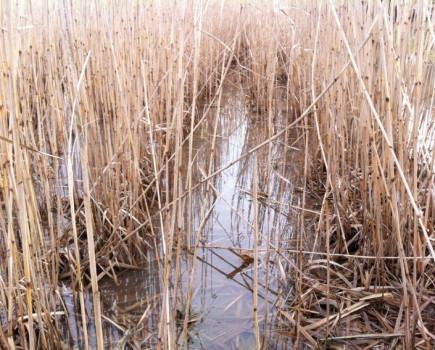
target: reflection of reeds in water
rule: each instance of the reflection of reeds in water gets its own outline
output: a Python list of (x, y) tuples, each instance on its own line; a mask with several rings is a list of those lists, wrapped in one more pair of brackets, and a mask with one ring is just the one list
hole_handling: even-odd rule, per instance
[[(1, 323), (0, 342), (2, 348), (59, 348), (65, 340), (58, 335), (65, 319), (58, 285), (61, 278), (74, 289), (75, 315), (69, 318), (69, 328), (83, 327), (80, 347), (104, 348), (103, 319), (99, 306), (101, 278), (117, 279), (118, 269), (137, 267), (149, 258), (152, 249), (157, 257), (159, 302), (127, 326), (118, 324), (123, 342), (171, 349), (177, 346), (176, 311), (185, 305), (183, 330), (187, 334), (196, 287), (195, 274), (200, 246), (220, 223), (213, 207), (230, 207), (231, 226), (226, 235), (233, 248), (253, 248), (253, 263), (238, 272), (237, 267), (221, 272), (232, 281), (251, 273), (248, 285), (255, 294), (255, 347), (270, 340), (268, 325), (274, 322), (295, 338), (295, 346), (306, 340), (313, 346), (333, 346), (347, 342), (360, 347), (380, 346), (433, 349), (433, 280), (435, 256), (433, 245), (434, 189), (433, 150), (434, 60), (433, 47), (434, 7), (423, 1), (337, 4), (287, 2), (281, 9), (260, 2), (242, 7), (229, 3), (173, 2), (99, 5), (83, 2), (31, 4), (10, 1), (0, 4), (0, 30), (2, 78), (0, 82), (1, 243)], [(196, 154), (193, 128), (208, 134), (209, 153)], [(262, 297), (280, 307), (280, 317), (270, 316), (271, 308), (258, 309)], [(158, 333), (143, 343), (137, 341), (154, 325), (143, 319), (158, 321)], [(226, 112), (225, 100), (247, 114), (244, 119)], [(225, 146), (229, 130), (238, 136), (236, 148)], [(92, 292), (93, 310), (88, 309), (86, 288)], [(232, 198), (224, 197), (229, 183), (232, 187)], [(224, 155), (235, 151), (230, 161)], [(188, 246), (188, 255), (180, 247)]]

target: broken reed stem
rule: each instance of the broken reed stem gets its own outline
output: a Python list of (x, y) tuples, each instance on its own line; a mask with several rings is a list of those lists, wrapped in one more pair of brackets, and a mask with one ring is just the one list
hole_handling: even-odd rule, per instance
[[(89, 52), (82, 69), (79, 80), (77, 82), (77, 86), (73, 85), (75, 89), (75, 95), (70, 118), (70, 124), (68, 142), (67, 167), (68, 189), (72, 229), (73, 231), (74, 248), (76, 267), (76, 281), (78, 284), (82, 326), (83, 330), (84, 344), (86, 349), (89, 349), (89, 344), (87, 328), (84, 294), (84, 289), (82, 273), (82, 268), (79, 247), (78, 231), (77, 229), (75, 205), (75, 191), (74, 187), (75, 183), (74, 174), (74, 161), (76, 140), (73, 136), (73, 130), (75, 130), (75, 134), (77, 134), (77, 130), (76, 123), (77, 123), (75, 110), (77, 99), (87, 63), (90, 56)], [(83, 152), (79, 148), (77, 152)], [(81, 146), (79, 142), (77, 147)], [(71, 67), (73, 72), (75, 70)], [(99, 303), (95, 306), (98, 307)]]
[[(255, 332), (256, 344), (257, 349), (261, 349), (260, 342), (260, 335), (258, 313), (258, 265), (259, 261), (258, 256), (259, 232), (258, 213), (259, 208), (258, 205), (258, 161), (256, 153), (254, 156), (253, 169), (253, 185), (252, 183), (253, 191), (253, 208), (254, 216), (253, 214), (254, 240), (254, 251), (253, 274), (253, 311)], [(267, 308), (267, 305), (264, 306)]]
[[(98, 350), (104, 349), (104, 342), (102, 328), (102, 322), (101, 318), (102, 316), (100, 302), (100, 294), (98, 286), (98, 276), (96, 268), (97, 263), (95, 253), (94, 230), (94, 224), (93, 215), (90, 198), (91, 198), (90, 193), (89, 179), (88, 175), (87, 166), (82, 167), (83, 183), (83, 195), (85, 212), (87, 236), (89, 255), (89, 262), (91, 279), (93, 300), (93, 306)], [(82, 156), (81, 160), (82, 164), (88, 164), (86, 135), (85, 135), (81, 144)]]

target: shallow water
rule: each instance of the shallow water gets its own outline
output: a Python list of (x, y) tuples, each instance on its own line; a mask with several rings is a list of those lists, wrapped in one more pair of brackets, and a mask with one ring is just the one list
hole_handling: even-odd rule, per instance
[[(212, 194), (206, 209), (213, 208), (205, 224), (200, 246), (207, 247), (199, 249), (195, 283), (195, 292), (192, 302), (193, 310), (205, 315), (193, 328), (190, 335), (190, 345), (194, 348), (217, 349), (252, 349), (256, 346), (253, 310), (253, 287), (254, 279), (252, 261), (254, 244), (252, 187), (254, 163), (252, 155), (237, 163), (212, 180)], [(210, 147), (214, 132), (214, 118), (220, 118), (217, 125), (216, 158), (212, 167), (213, 171), (230, 163), (266, 138), (267, 126), (258, 116), (247, 113), (243, 105), (242, 93), (237, 86), (227, 86), (223, 99), (223, 107), (209, 111), (210, 116), (198, 133), (194, 168), (208, 169), (210, 161)], [(263, 202), (258, 209), (260, 235), (259, 240), (259, 291), (258, 289), (260, 327), (270, 348), (289, 348), (290, 340), (280, 338), (275, 328), (278, 324), (275, 304), (280, 286), (277, 277), (277, 254), (267, 250), (268, 240), (277, 248), (292, 236), (293, 228), (288, 218)], [(267, 174), (267, 158), (269, 150), (267, 146), (258, 152), (259, 173), (258, 178), (258, 192), (276, 194), (280, 185), (273, 173)], [(285, 165), (290, 172), (293, 165), (278, 164), (285, 162), (283, 148), (278, 143), (271, 145), (270, 154), (274, 160), (269, 166), (282, 170)], [(206, 185), (193, 194), (193, 207), (202, 209)], [(192, 232), (197, 232), (202, 219), (200, 210), (193, 210)], [(280, 191), (291, 197), (284, 200), (291, 201), (293, 191), (288, 187)], [(270, 268), (266, 274), (266, 264)]]
[[(190, 323), (188, 339), (182, 336), (182, 321), (175, 322), (177, 330), (176, 340), (179, 348), (202, 349), (256, 349), (253, 298), (254, 283), (253, 250), (255, 241), (253, 226), (255, 209), (252, 200), (254, 172), (254, 154), (238, 162), (212, 179), (208, 200), (204, 206), (207, 184), (197, 187), (185, 203), (182, 245), (178, 290), (178, 315), (183, 319), (184, 296), (187, 290), (192, 267), (193, 249), (199, 231), (201, 235), (191, 301), (191, 315), (195, 320)], [(294, 184), (297, 184), (301, 157), (297, 148), (288, 146), (291, 142), (280, 139), (256, 152), (258, 163), (258, 223), (260, 235), (258, 241), (259, 254), (258, 259), (258, 312), (261, 343), (265, 342), (270, 349), (291, 348), (291, 339), (280, 333), (279, 306), (284, 302), (291, 287), (285, 275), (288, 271), (288, 261), (280, 255), (280, 250), (288, 248), (298, 226), (299, 212), (288, 205), (299, 206), (299, 196), (294, 194)], [(117, 275), (117, 280), (103, 279), (100, 284), (102, 312), (107, 318), (104, 322), (104, 336), (109, 349), (134, 338), (137, 345), (151, 348), (156, 345), (156, 330), (160, 320), (161, 285), (158, 265), (153, 253), (149, 252), (150, 262), (142, 269), (125, 271)], [(267, 116), (261, 117), (245, 110), (242, 86), (227, 84), (223, 93), (221, 107), (212, 107), (194, 136), (192, 173), (193, 185), (201, 180), (209, 170), (213, 172), (236, 159), (268, 137)], [(74, 311), (78, 309), (78, 303), (74, 304), (70, 289), (64, 287), (63, 295), (70, 313), (67, 324), (61, 325), (62, 331), (71, 341), (65, 338), (70, 347), (80, 348), (83, 343), (79, 320)], [(286, 122), (287, 116), (281, 112), (275, 112), (273, 124), (275, 129)], [(91, 347), (96, 347), (92, 320), (88, 326)], [(186, 142), (183, 158), (184, 168), (182, 173), (187, 174), (188, 148)], [(211, 158), (211, 147), (216, 125), (215, 157)], [(87, 295), (87, 314), (92, 315), (91, 298)], [(137, 328), (137, 323), (145, 311), (148, 318)], [(126, 329), (139, 329), (138, 333), (125, 335)], [(293, 134), (287, 136), (290, 140), (296, 138)]]

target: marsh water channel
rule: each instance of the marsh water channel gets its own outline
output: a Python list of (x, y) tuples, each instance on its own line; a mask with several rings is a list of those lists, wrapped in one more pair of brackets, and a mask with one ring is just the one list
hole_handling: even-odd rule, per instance
[[(285, 250), (294, 246), (294, 237), (300, 226), (301, 195), (298, 191), (304, 154), (298, 147), (298, 134), (293, 131), (270, 143), (221, 172), (210, 180), (207, 196), (207, 183), (198, 186), (185, 201), (184, 229), (190, 232), (190, 240), (183, 238), (177, 288), (178, 298), (185, 299), (193, 270), (194, 281), (191, 293), (188, 339), (182, 333), (185, 302), (180, 302), (176, 313), (177, 343), (179, 348), (202, 349), (256, 349), (256, 339), (254, 313), (254, 293), (258, 294), (258, 320), (261, 342), (271, 349), (291, 348), (291, 341), (281, 323), (279, 310), (291, 299), (292, 282), (288, 275), (290, 261)], [(248, 110), (245, 106), (244, 92), (240, 84), (227, 83), (223, 91), (220, 106), (202, 107), (209, 111), (194, 135), (193, 146), (192, 183), (196, 184), (203, 179), (208, 171), (212, 172), (232, 162), (284, 127), (290, 118), (288, 114), (278, 110), (273, 114), (273, 124), (268, 123), (268, 117)], [(116, 280), (103, 279), (100, 284), (104, 334), (107, 348), (115, 348), (127, 343), (133, 335), (140, 346), (152, 348), (156, 345), (157, 331), (161, 315), (162, 286), (158, 263), (154, 253), (150, 248), (149, 260), (141, 269), (119, 272)], [(63, 294), (69, 312), (68, 322), (61, 326), (71, 348), (82, 348), (82, 334), (76, 308), (66, 286)], [(146, 310), (147, 316), (146, 327), (138, 334), (129, 333), (128, 329), (134, 329)], [(188, 172), (188, 141), (183, 151), (184, 177)], [(257, 243), (258, 288), (255, 288), (254, 247)], [(199, 242), (195, 269), (191, 269), (196, 242)], [(87, 301), (88, 314), (92, 316), (92, 304), (89, 295)], [(256, 184), (257, 201), (254, 201), (254, 180)], [(93, 323), (88, 326), (88, 333), (93, 334)], [(211, 151), (215, 134), (215, 154)], [(95, 348), (95, 339), (90, 338), (91, 346)], [(255, 213), (258, 227), (256, 236)], [(174, 270), (172, 278), (176, 279)]]

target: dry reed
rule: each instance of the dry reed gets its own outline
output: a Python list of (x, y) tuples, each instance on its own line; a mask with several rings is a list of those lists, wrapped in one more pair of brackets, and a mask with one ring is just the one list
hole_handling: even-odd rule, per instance
[[(273, 174), (272, 143), (283, 137), (290, 146), (289, 131), (297, 127), (306, 150), (301, 157), (302, 194), (299, 232), (294, 245), (278, 252), (287, 262), (280, 298), (281, 332), (295, 336), (295, 346), (329, 347), (368, 348), (383, 344), (393, 347), (431, 349), (435, 345), (433, 280), (435, 256), (433, 245), (435, 202), (434, 173), (434, 6), (425, 0), (405, 2), (353, 1), (349, 3), (316, 1), (303, 3), (288, 1), (280, 7), (264, 3), (187, 1), (96, 3), (47, 1), (37, 5), (9, 0), (0, 5), (0, 61), (3, 76), (0, 82), (1, 242), (0, 301), (2, 305), (0, 341), (2, 348), (59, 348), (59, 324), (64, 312), (58, 291), (60, 280), (70, 280), (80, 304), (85, 348), (89, 347), (84, 294), (88, 282), (92, 291), (96, 347), (104, 348), (98, 281), (106, 275), (116, 280), (117, 268), (137, 267), (145, 261), (150, 247), (158, 254), (161, 286), (160, 323), (153, 344), (162, 349), (176, 348), (175, 314), (182, 304), (185, 308), (182, 345), (186, 343), (195, 267), (202, 229), (212, 208), (208, 208), (210, 192), (216, 191), (210, 181), (234, 164), (267, 147), (266, 174)], [(193, 132), (202, 121), (199, 106), (220, 104), (223, 84), (230, 71), (237, 71), (245, 89), (248, 107), (267, 119), (267, 135), (233, 162), (215, 167), (213, 147), (209, 166), (198, 183), (193, 180)], [(199, 232), (191, 232), (192, 190), (206, 183), (206, 193)], [(181, 243), (188, 242), (194, 254), (186, 264), (192, 272), (184, 295), (179, 295)], [(254, 307), (257, 348), (261, 348), (258, 308), (257, 243), (254, 252)], [(292, 116), (280, 130), (276, 124), (278, 110), (284, 110)], [(253, 178), (254, 212), (258, 209), (258, 173)], [(268, 237), (267, 260), (281, 238)], [(183, 146), (188, 145), (187, 174), (183, 174)], [(276, 203), (294, 207), (280, 191)], [(286, 287), (293, 294), (286, 300), (281, 294)], [(253, 224), (258, 241), (258, 216)], [(262, 224), (271, 226), (269, 213)], [(267, 185), (266, 194), (270, 197), (273, 190)], [(314, 201), (320, 208), (308, 207)]]

